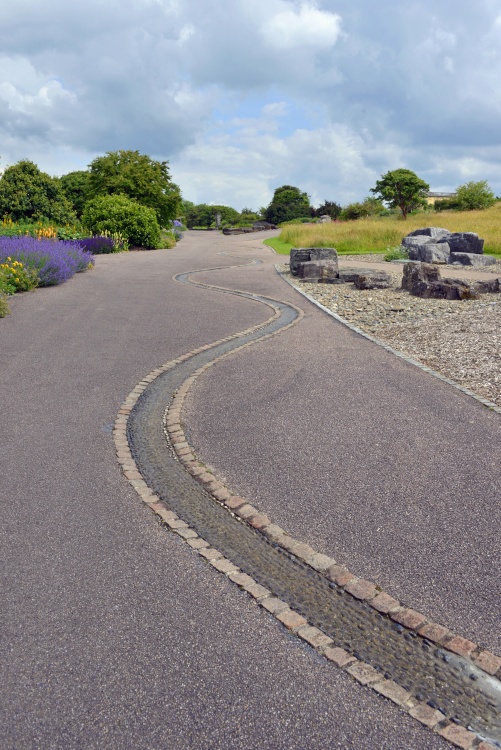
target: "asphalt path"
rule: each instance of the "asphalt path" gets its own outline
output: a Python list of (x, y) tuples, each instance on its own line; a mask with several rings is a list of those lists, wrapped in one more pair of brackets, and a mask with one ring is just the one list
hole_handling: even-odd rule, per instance
[[(274, 273), (270, 252), (256, 242), (205, 234), (187, 236), (175, 250), (99, 257), (94, 271), (79, 275), (59, 287), (20, 296), (12, 301), (12, 315), (0, 321), (0, 480), (2, 511), (0, 534), (2, 588), (0, 682), (0, 745), (2, 750), (113, 749), (340, 748), (408, 750), (433, 750), (449, 746), (383, 699), (361, 687), (293, 637), (228, 580), (207, 565), (177, 537), (159, 526), (118, 471), (110, 429), (120, 404), (136, 383), (156, 366), (187, 351), (268, 319), (270, 310), (255, 302), (174, 283), (174, 273), (261, 257), (266, 263), (239, 271), (213, 272), (212, 278), (300, 300)], [(330, 506), (328, 530), (323, 521), (307, 520), (320, 508), (316, 498), (318, 475), (306, 494), (296, 488), (307, 486), (307, 456), (325, 455), (323, 477), (341, 471), (334, 457), (348, 455), (341, 418), (324, 409), (322, 420), (303, 389), (299, 410), (294, 381), (313, 384), (313, 398), (320, 399), (320, 381), (333, 390), (324, 405), (341, 404), (346, 392), (324, 367), (333, 342), (325, 349), (322, 335), (311, 337), (311, 317), (357, 364), (344, 372), (355, 392), (344, 409), (364, 432), (373, 420), (372, 400), (355, 378), (372, 369), (356, 354), (359, 343), (345, 344), (346, 332), (302, 300), (308, 311), (302, 340), (299, 326), (274, 338), (274, 352), (264, 342), (227, 360), (201, 379), (194, 393), (190, 426), (202, 449), (210, 452), (235, 483), (258, 494), (263, 483), (255, 475), (269, 476), (270, 486), (257, 500), (291, 531), (297, 522), (303, 539), (314, 542), (323, 534), (325, 548), (334, 546), (333, 526), (347, 530), (341, 552), (354, 568), (364, 559), (358, 535), (350, 527), (355, 510), (342, 517), (348, 505)], [(458, 477), (474, 453), (475, 477), (495, 475), (487, 457), (498, 424), (489, 413), (459, 398), (464, 410), (473, 409), (475, 423), (467, 428), (469, 455), (455, 455)], [(359, 473), (380, 483), (376, 456), (359, 450)], [(398, 365), (387, 365), (394, 399), (407, 388)], [(456, 409), (458, 396), (434, 383), (426, 389), (450, 400), (448, 410)], [(486, 546), (477, 550), (484, 563), (483, 589), (491, 579)], [(242, 401), (240, 426), (227, 418), (235, 408), (236, 389)], [(333, 423), (335, 441), (322, 444), (322, 429)], [(311, 356), (307, 372), (303, 355), (305, 334)], [(366, 539), (371, 540), (375, 518), (367, 518)], [(244, 439), (240, 463), (233, 441)], [(303, 437), (311, 428), (318, 436), (312, 444)], [(380, 419), (394, 420), (395, 414), (381, 410)], [(466, 585), (462, 595), (469, 604), (472, 592)], [(492, 512), (485, 531), (490, 545)], [(465, 512), (455, 501), (453, 517)], [(391, 563), (380, 575), (393, 576)], [(299, 498), (297, 510), (290, 510), (293, 497)], [(278, 474), (286, 483), (278, 492)], [(296, 444), (297, 424), (303, 432)], [(369, 404), (359, 408), (362, 395)]]

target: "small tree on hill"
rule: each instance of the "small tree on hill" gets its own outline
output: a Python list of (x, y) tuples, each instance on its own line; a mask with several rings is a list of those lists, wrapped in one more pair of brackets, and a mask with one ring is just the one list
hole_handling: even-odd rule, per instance
[(396, 170), (390, 171), (383, 175), (377, 182), (375, 188), (370, 190), (377, 197), (386, 202), (390, 208), (399, 208), (405, 220), (409, 212), (418, 208), (426, 205), (426, 195), (429, 191), (429, 186), (425, 181), (420, 179), (413, 171), (401, 168)]
[(495, 195), (488, 185), (487, 181), (470, 181), (457, 188), (455, 201), (459, 210), (466, 210), (485, 209), (493, 205), (496, 201)]

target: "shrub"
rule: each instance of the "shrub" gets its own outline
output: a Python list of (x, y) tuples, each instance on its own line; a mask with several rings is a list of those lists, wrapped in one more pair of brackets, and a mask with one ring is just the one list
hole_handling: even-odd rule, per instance
[(43, 239), (38, 240), (30, 236), (14, 237), (6, 237), (0, 236), (0, 263), (5, 263), (8, 258), (19, 261), (25, 268), (36, 272), (39, 278), (39, 286), (48, 286), (60, 284), (72, 277), (75, 273), (83, 271), (93, 265), (94, 260), (92, 254), (84, 250), (78, 242)]
[(483, 210), (494, 205), (496, 201), (494, 194), (486, 181), (470, 181), (460, 186), (456, 189), (456, 199), (459, 210)]
[(162, 233), (161, 238), (159, 244), (159, 248), (164, 249), (173, 249), (176, 245), (176, 238), (173, 232), (167, 231)]
[(155, 248), (159, 246), (160, 238), (160, 230), (155, 211), (151, 208), (142, 205), (124, 195), (108, 195), (97, 197), (87, 203), (82, 216), (83, 223), (93, 234), (118, 233), (131, 245), (148, 248)]
[(408, 250), (402, 246), (398, 246), (400, 247), (388, 248), (383, 257), (385, 261), (390, 262), (394, 260), (408, 259)]

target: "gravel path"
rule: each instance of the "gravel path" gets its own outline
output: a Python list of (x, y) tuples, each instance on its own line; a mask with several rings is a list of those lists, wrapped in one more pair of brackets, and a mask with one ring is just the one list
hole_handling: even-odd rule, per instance
[[(265, 320), (270, 313), (257, 303), (185, 287), (172, 281), (172, 274), (207, 266), (230, 265), (234, 259), (217, 254), (230, 248), (215, 244), (213, 234), (188, 235), (177, 250), (99, 257), (95, 269), (60, 286), (13, 299), (12, 314), (0, 322), (0, 471), (2, 491), (1, 557), (2, 577), (0, 696), (1, 750), (160, 750), (272, 749), (445, 750), (448, 744), (317, 657), (309, 647), (300, 643), (173, 535), (158, 526), (118, 470), (110, 430), (120, 404), (137, 382), (157, 365), (201, 345)], [(254, 246), (236, 243), (233, 247), (243, 260), (256, 254)], [(255, 271), (271, 280), (276, 272), (264, 265)], [(266, 419), (253, 437), (261, 441)], [(243, 362), (237, 355), (237, 385)], [(260, 452), (248, 456), (255, 467)], [(261, 249), (256, 253), (269, 259), (269, 251)]]

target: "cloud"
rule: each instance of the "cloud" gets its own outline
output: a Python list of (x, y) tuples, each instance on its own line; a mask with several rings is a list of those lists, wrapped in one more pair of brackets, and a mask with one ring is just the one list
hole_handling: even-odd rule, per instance
[(261, 32), (264, 39), (273, 49), (284, 50), (290, 50), (295, 48), (312, 47), (317, 49), (330, 48), (336, 43), (341, 33), (341, 17), (336, 14), (320, 10), (312, 4), (302, 4), (298, 11), (292, 8), (281, 11), (263, 21)]
[(267, 200), (279, 184), (294, 182), (318, 199), (348, 200), (365, 197), (381, 172), (406, 165), (435, 185), (451, 189), (467, 179), (489, 179), (496, 192), (501, 193), (499, 163), (501, 103), (501, 15), (492, 0), (479, 0), (473, 5), (427, 0), (382, 0), (377, 6), (369, 0), (317, 0), (221, 0), (217, 3), (195, 0), (84, 0), (18, 0), (0, 7), (0, 132), (3, 164), (30, 157), (48, 172), (59, 173), (86, 166), (97, 154), (120, 148), (137, 149), (154, 157), (171, 160), (173, 175), (186, 193), (207, 201), (256, 205)]

